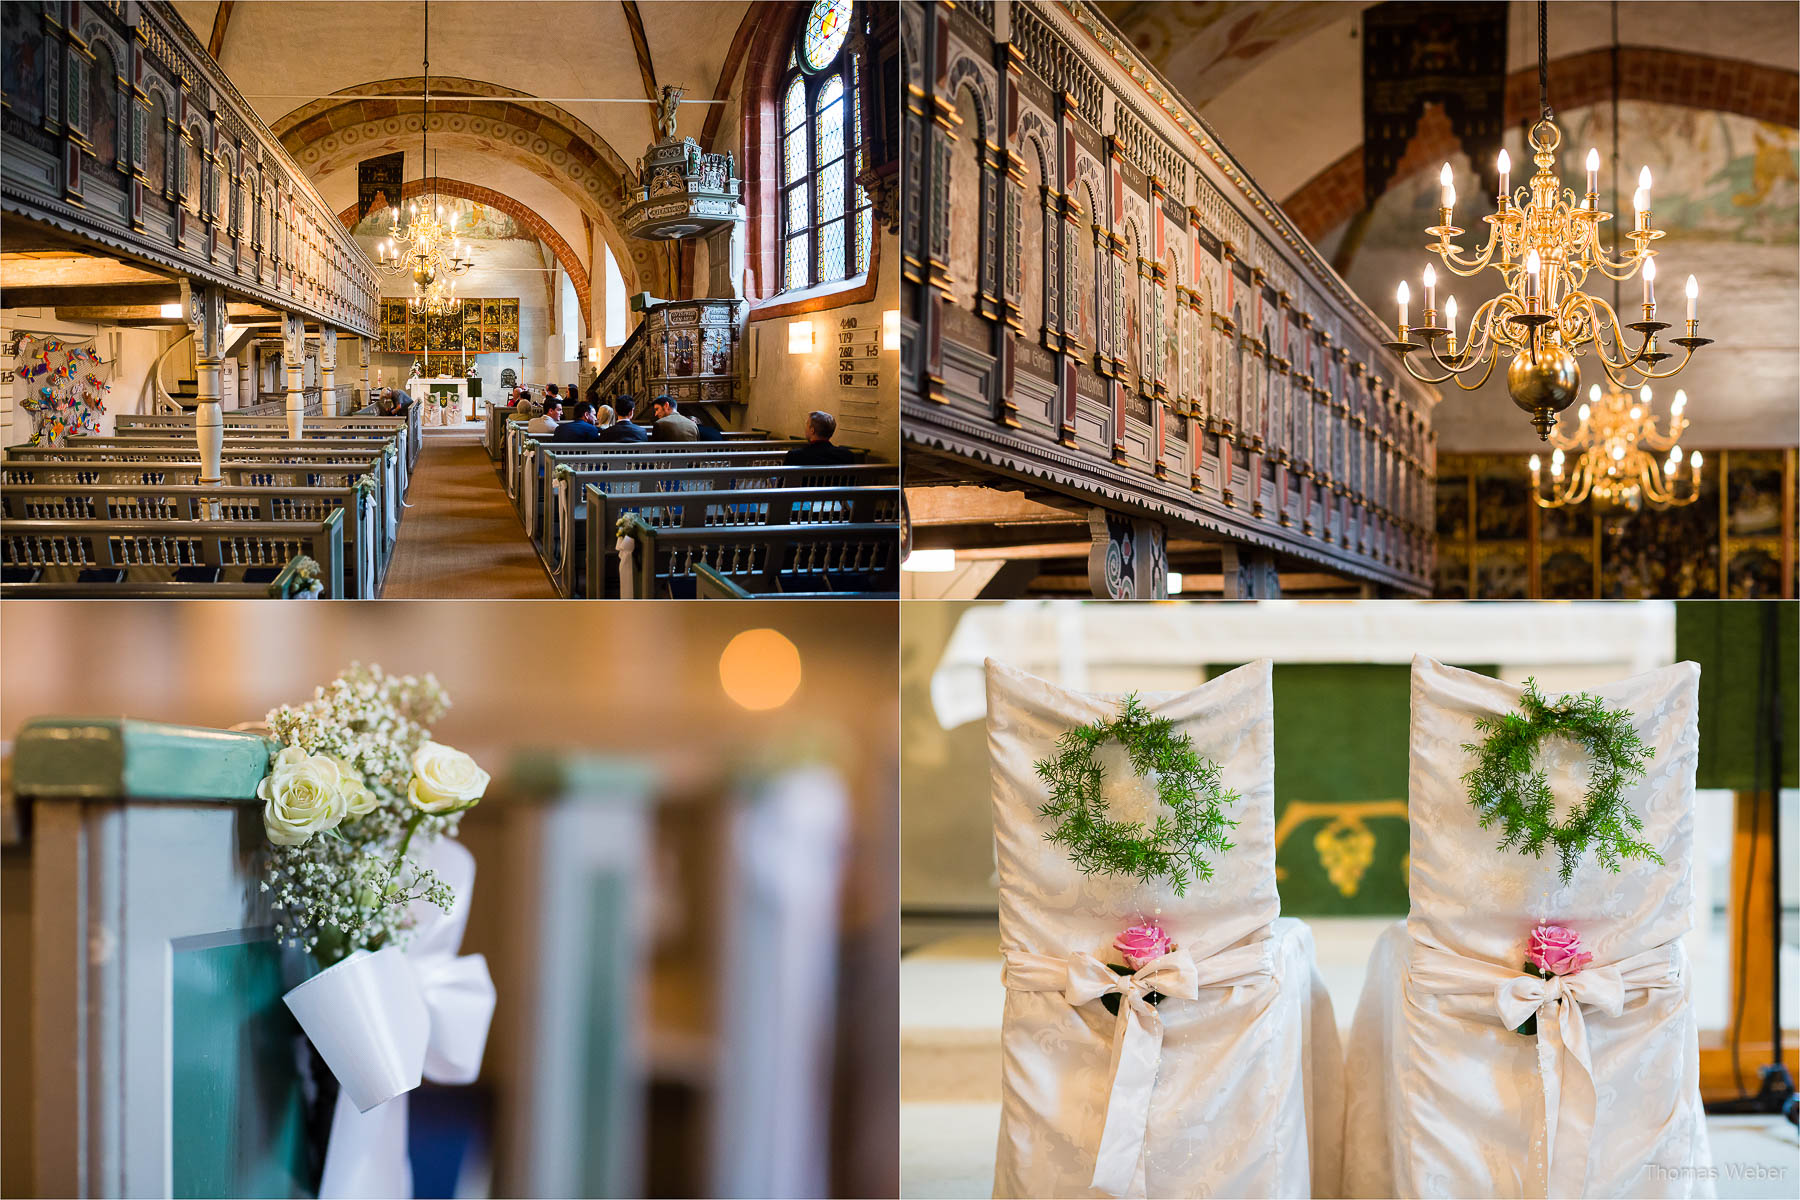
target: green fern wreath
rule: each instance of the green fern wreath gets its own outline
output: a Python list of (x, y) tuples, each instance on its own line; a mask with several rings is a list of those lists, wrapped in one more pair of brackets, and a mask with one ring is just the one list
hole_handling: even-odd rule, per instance
[[(1537, 689), (1535, 680), (1528, 679), (1518, 712), (1479, 718), (1475, 728), (1487, 736), (1480, 744), (1464, 744), (1464, 751), (1478, 755), (1476, 765), (1463, 778), (1483, 828), (1502, 825), (1501, 846), (1539, 857), (1553, 844), (1560, 858), (1560, 877), (1567, 884), (1584, 853), (1592, 849), (1599, 864), (1616, 873), (1623, 858), (1663, 861), (1652, 846), (1638, 837), (1644, 823), (1622, 798), (1623, 787), (1643, 777), (1655, 750), (1640, 740), (1628, 709), (1607, 709), (1600, 697), (1586, 693), (1564, 696), (1552, 705)], [(1558, 734), (1579, 742), (1592, 758), (1592, 772), (1584, 800), (1564, 823), (1553, 820), (1554, 799), (1544, 770), (1532, 770), (1532, 755), (1544, 739)]]
[[(1126, 697), (1116, 718), (1070, 729), (1059, 738), (1055, 755), (1034, 764), (1050, 796), (1040, 808), (1040, 816), (1055, 823), (1044, 838), (1066, 850), (1076, 868), (1086, 875), (1102, 874), (1130, 876), (1144, 882), (1165, 878), (1180, 896), (1193, 880), (1211, 880), (1214, 870), (1202, 853), (1207, 847), (1220, 854), (1234, 848), (1224, 832), (1238, 823), (1224, 816), (1224, 807), (1241, 797), (1221, 785), (1219, 765), (1198, 755), (1188, 734), (1178, 732), (1170, 718), (1152, 716), (1133, 694)], [(1147, 827), (1139, 822), (1116, 820), (1110, 815), (1102, 795), (1105, 771), (1094, 758), (1095, 749), (1111, 738), (1126, 748), (1135, 773), (1157, 772), (1157, 795), (1165, 811)]]

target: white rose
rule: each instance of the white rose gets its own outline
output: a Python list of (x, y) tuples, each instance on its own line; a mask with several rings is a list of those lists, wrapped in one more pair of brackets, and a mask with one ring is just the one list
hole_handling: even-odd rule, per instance
[(409, 785), (409, 800), (417, 808), (432, 815), (442, 815), (470, 807), (482, 797), (490, 780), (489, 774), (480, 768), (469, 755), (442, 744), (427, 741), (411, 757), (413, 776)]
[(303, 846), (314, 834), (337, 827), (347, 813), (342, 777), (337, 761), (326, 755), (309, 755), (299, 747), (285, 747), (278, 755), (268, 775), (258, 785), (257, 796), (265, 802), (263, 817), (266, 834), (271, 842), (284, 846)]
[(348, 817), (358, 817), (374, 810), (378, 804), (378, 798), (367, 786), (363, 776), (342, 759), (334, 759), (339, 769), (342, 782)]

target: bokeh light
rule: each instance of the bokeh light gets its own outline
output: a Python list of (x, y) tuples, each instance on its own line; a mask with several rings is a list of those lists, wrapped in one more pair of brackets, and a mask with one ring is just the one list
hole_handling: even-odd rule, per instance
[(764, 711), (780, 707), (793, 697), (801, 682), (801, 658), (795, 645), (780, 632), (766, 627), (744, 631), (733, 637), (721, 655), (719, 666), (721, 684), (728, 697), (743, 708), (753, 711)]

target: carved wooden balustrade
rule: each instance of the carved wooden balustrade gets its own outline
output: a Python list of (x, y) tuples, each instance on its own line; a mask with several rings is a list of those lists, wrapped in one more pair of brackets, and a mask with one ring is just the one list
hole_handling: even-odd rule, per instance
[(1385, 591), (1425, 593), (1432, 575), (1433, 390), (1411, 379), (1382, 346), (1383, 327), (1161, 77), (1091, 6), (1077, 2), (946, 5), (902, 4), (907, 103), (903, 171), (903, 411), (910, 487), (973, 482), (1021, 489), (1058, 507), (1087, 508), (1097, 549), (1089, 571), (1098, 595), (1164, 595), (1169, 540), (1225, 542), (1227, 561), (1257, 562), (1259, 584), (1241, 580), (1236, 594), (1268, 594), (1276, 567), (1300, 566)]
[(106, 3), (23, 1), (6, 5), (4, 105), (0, 107), (0, 198), (9, 249), (35, 249), (55, 245), (101, 249), (221, 287), (231, 296), (361, 336), (377, 334), (379, 289), (371, 262), (171, 5), (162, 2)]
[(621, 394), (630, 394), (638, 401), (636, 420), (649, 421), (649, 401), (659, 394), (673, 395), (684, 412), (697, 408), (708, 413), (722, 428), (734, 428), (744, 406), (739, 387), (739, 347), (743, 301), (726, 298), (706, 298), (650, 304), (625, 342), (617, 348), (590, 387), (604, 403)]

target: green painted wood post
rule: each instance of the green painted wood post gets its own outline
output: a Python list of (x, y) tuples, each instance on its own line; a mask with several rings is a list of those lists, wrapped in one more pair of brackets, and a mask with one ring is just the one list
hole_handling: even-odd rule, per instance
[(308, 971), (302, 956), (278, 948), (258, 876), (264, 837), (254, 790), (267, 771), (270, 743), (256, 735), (124, 720), (51, 719), (30, 722), (18, 733), (13, 760), (15, 793), (33, 812), (33, 994), (35, 1030), (36, 1186), (43, 1194), (93, 1196), (298, 1196), (309, 1191), (303, 1103), (296, 1065), (299, 1033), (279, 997)]
[(523, 754), (510, 769), (504, 833), (509, 877), (523, 883), (506, 895), (505, 927), (519, 932), (494, 974), (508, 987), (495, 1018), (508, 1027), (493, 1044), (512, 1060), (494, 1064), (504, 1095), (498, 1195), (611, 1197), (641, 1195), (646, 1079), (642, 1053), (647, 1034), (648, 949), (643, 934), (652, 834), (654, 775), (638, 763), (554, 753)]

